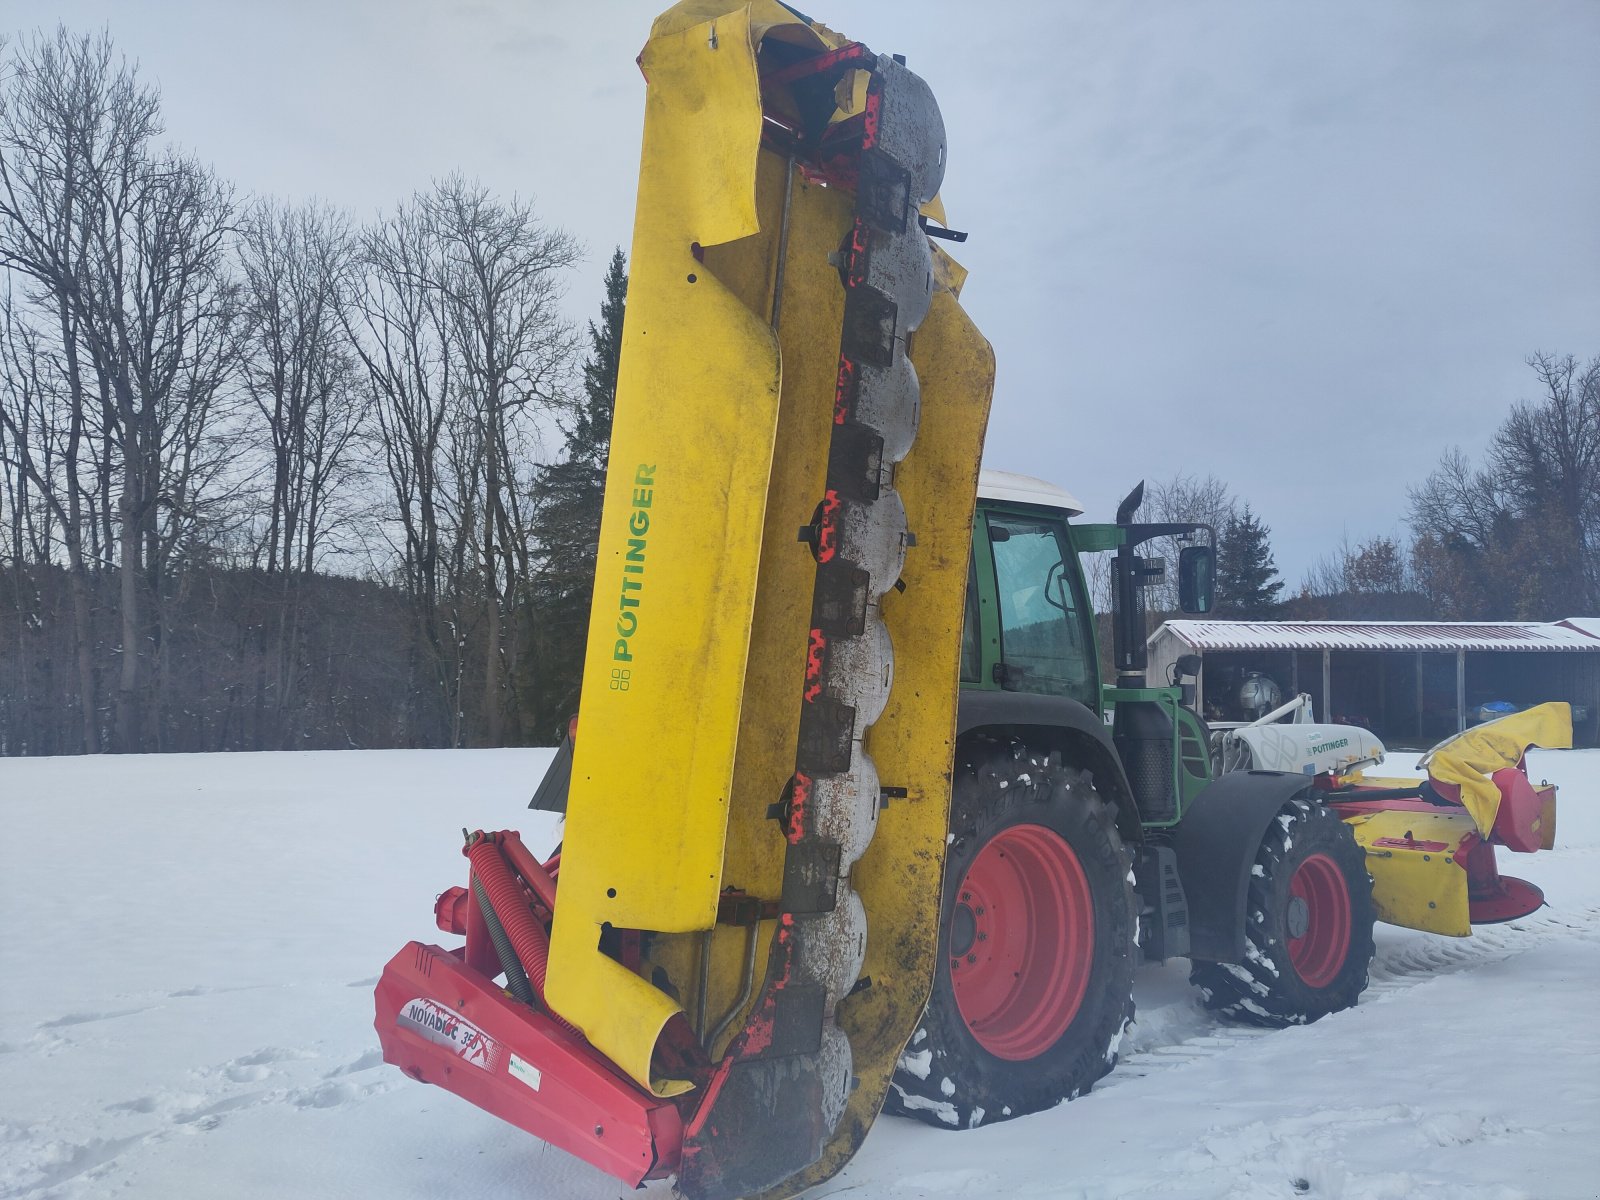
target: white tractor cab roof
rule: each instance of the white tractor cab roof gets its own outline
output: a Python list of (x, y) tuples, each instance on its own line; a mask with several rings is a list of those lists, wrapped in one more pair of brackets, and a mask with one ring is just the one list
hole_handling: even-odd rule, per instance
[(1085, 509), (1074, 496), (1058, 485), (1030, 476), (1009, 472), (987, 469), (981, 469), (978, 485), (979, 498), (1040, 506), (1063, 511), (1069, 516), (1079, 516)]

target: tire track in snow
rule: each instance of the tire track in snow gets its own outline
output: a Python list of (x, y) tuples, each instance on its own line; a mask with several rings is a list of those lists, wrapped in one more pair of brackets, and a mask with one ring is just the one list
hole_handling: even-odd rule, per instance
[(1110, 1074), (1097, 1083), (1090, 1095), (1102, 1093), (1149, 1076), (1161, 1074), (1224, 1054), (1238, 1047), (1271, 1035), (1277, 1031), (1255, 1027), (1226, 1025), (1209, 1013), (1203, 1015), (1216, 1023), (1202, 1033), (1171, 1042), (1154, 1044), (1125, 1055)]
[[(1370, 969), (1370, 983), (1359, 1004), (1377, 1003), (1435, 978), (1502, 962), (1534, 948), (1567, 939), (1600, 940), (1600, 907), (1589, 906), (1570, 909), (1545, 908), (1510, 923), (1475, 927), (1471, 937), (1458, 939), (1420, 932), (1398, 944), (1380, 946)], [(1150, 1041), (1123, 1055), (1116, 1068), (1096, 1084), (1091, 1096), (1152, 1075), (1162, 1074), (1227, 1053), (1240, 1046), (1276, 1034), (1279, 1030), (1229, 1024), (1201, 1007), (1197, 997), (1188, 1003), (1166, 1003), (1146, 1013), (1146, 1024), (1155, 1028)], [(1163, 1041), (1162, 1025), (1178, 1025), (1180, 1036)], [(1137, 1010), (1133, 1041), (1136, 1046), (1142, 1039)], [(1193, 1030), (1196, 1022), (1204, 1025), (1200, 1032), (1182, 1035), (1181, 1030)]]
[(1363, 1004), (1409, 988), (1436, 976), (1449, 975), (1481, 965), (1501, 962), (1535, 947), (1566, 939), (1600, 940), (1600, 907), (1588, 906), (1567, 910), (1546, 907), (1525, 918), (1503, 924), (1475, 926), (1471, 937), (1458, 939), (1423, 933), (1396, 946), (1381, 948), (1373, 963), (1369, 988), (1362, 998)]

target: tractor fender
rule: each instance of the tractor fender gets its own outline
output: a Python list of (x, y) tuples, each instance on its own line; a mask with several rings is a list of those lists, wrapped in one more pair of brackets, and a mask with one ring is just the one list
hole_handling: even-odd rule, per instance
[(1209, 784), (1191, 804), (1171, 838), (1189, 911), (1191, 959), (1221, 962), (1243, 962), (1245, 955), (1245, 918), (1249, 881), (1259, 846), (1273, 818), (1290, 800), (1308, 790), (1311, 781), (1305, 774), (1250, 770), (1224, 774)]
[(1106, 723), (1092, 710), (1077, 700), (1066, 697), (1014, 692), (963, 690), (960, 695), (957, 728), (958, 738), (989, 731), (1012, 734), (1036, 749), (1057, 749), (1068, 764), (1090, 772), (1101, 795), (1115, 806), (1118, 831), (1126, 844), (1135, 845), (1145, 840), (1141, 817)]

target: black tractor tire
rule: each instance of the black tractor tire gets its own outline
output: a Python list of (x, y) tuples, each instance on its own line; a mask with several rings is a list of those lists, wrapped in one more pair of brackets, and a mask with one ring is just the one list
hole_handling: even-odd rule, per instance
[[(1058, 752), (1031, 749), (1017, 740), (976, 739), (959, 747), (941, 913), (938, 964), (928, 1007), (896, 1069), (885, 1110), (943, 1128), (966, 1128), (1039, 1111), (1089, 1091), (1115, 1064), (1122, 1035), (1132, 1018), (1138, 908), (1114, 807), (1099, 795), (1088, 772), (1064, 765)], [(1022, 910), (1023, 922), (1004, 922), (1003, 915)], [(962, 1013), (962, 997), (975, 1014), (972, 1024)]]
[(1252, 869), (1245, 914), (1246, 960), (1238, 964), (1194, 962), (1190, 976), (1207, 1007), (1241, 1023), (1277, 1028), (1306, 1023), (1355, 1005), (1368, 984), (1376, 915), (1364, 852), (1348, 826), (1331, 810), (1310, 800), (1294, 799), (1276, 815), (1262, 841)]

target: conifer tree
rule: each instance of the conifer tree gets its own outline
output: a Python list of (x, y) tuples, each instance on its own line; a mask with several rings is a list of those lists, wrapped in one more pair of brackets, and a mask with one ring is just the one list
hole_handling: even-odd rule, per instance
[(536, 565), (523, 609), (524, 649), (516, 668), (525, 738), (537, 744), (549, 742), (565, 720), (576, 712), (582, 673), (616, 387), (628, 275), (625, 256), (618, 247), (609, 262), (599, 322), (589, 322), (590, 353), (583, 366), (583, 388), (564, 427), (564, 459), (541, 468), (537, 479), (533, 524)]
[(1270, 545), (1270, 529), (1256, 517), (1247, 503), (1223, 526), (1218, 553), (1216, 588), (1216, 613), (1222, 616), (1253, 618), (1272, 617), (1278, 606), (1278, 596), (1284, 586), (1278, 575)]

